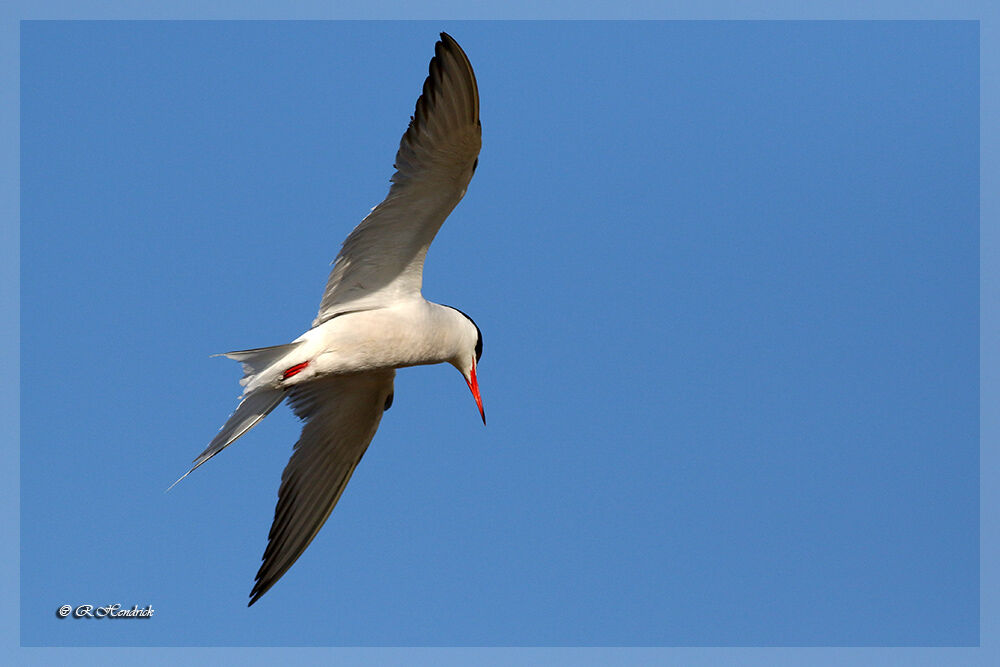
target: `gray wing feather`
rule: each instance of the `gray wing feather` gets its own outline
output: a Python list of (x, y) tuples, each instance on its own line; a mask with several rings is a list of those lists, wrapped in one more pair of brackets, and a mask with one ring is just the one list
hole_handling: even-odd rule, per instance
[(389, 194), (347, 237), (331, 271), (314, 327), (343, 311), (378, 307), (399, 296), (420, 294), (423, 263), (428, 248), (445, 219), (462, 198), (474, 172), (481, 143), (478, 88), (470, 62), (458, 44), (443, 32), (429, 66), (429, 72), (409, 126), (401, 140)]
[(389, 370), (329, 377), (297, 386), (289, 391), (289, 403), (297, 415), (306, 422), (292, 456), (283, 473), (274, 518), (260, 568), (256, 577), (249, 604), (253, 604), (286, 572), (312, 541), (332, 511), (378, 428), (388, 397), (392, 395), (395, 370)]

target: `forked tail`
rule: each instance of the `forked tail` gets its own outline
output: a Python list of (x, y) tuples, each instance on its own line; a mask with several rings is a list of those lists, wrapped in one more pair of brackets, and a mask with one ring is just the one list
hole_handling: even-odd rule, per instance
[(230, 417), (207, 447), (194, 461), (191, 469), (171, 485), (167, 491), (200, 466), (232, 443), (251, 429), (276, 407), (284, 398), (285, 394), (284, 390), (267, 387), (261, 387), (243, 398), (236, 410)]
[[(194, 461), (191, 469), (171, 485), (167, 491), (201, 465), (224, 449), (251, 429), (281, 403), (285, 395), (284, 390), (263, 385), (244, 396), (237, 408), (206, 448)], [(244, 374), (241, 385), (246, 386), (255, 375), (263, 371), (300, 344), (296, 342), (277, 346), (230, 352), (221, 355), (241, 362)]]

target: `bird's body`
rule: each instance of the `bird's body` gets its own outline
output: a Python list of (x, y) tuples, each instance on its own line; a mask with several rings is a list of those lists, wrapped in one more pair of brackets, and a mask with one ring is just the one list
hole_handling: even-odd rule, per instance
[(401, 141), (389, 195), (349, 235), (335, 261), (313, 327), (289, 344), (225, 353), (243, 364), (243, 397), (238, 407), (194, 464), (188, 474), (252, 428), (286, 398), (305, 425), (284, 473), (268, 543), (251, 595), (250, 605), (266, 592), (299, 557), (325, 522), (378, 428), (382, 415), (392, 404), (395, 369), (418, 365), (450, 362), (464, 375), (484, 419), (475, 368), (482, 351), (482, 335), (473, 320), (459, 310), (427, 301), (421, 294), (423, 265), (427, 250), (442, 223), (463, 196), (477, 164), (480, 145), (479, 101), (476, 80), (466, 55), (451, 37), (442, 33), (413, 117)]
[[(290, 389), (296, 385), (332, 374), (342, 375), (383, 369), (442, 363), (456, 357), (470, 345), (463, 326), (466, 318), (452, 308), (433, 303), (419, 297), (398, 302), (388, 307), (347, 313), (326, 321), (306, 332), (294, 341), (292, 349), (260, 372), (253, 375), (245, 386), (245, 395), (259, 388), (266, 387)], [(308, 364), (286, 378), (285, 372), (301, 364)], [(475, 345), (475, 332), (471, 344)]]

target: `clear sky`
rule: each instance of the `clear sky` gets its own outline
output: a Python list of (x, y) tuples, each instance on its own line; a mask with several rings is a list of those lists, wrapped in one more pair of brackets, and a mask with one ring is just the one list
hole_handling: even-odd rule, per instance
[[(30, 645), (971, 645), (979, 640), (979, 43), (976, 23), (284, 23), (30, 23), (23, 26), (21, 48), (21, 641)], [(288, 342), (310, 325), (338, 243), (387, 191), (392, 161), (442, 28), (458, 39), (476, 68), (482, 101), (483, 152), (467, 196), (443, 228), (428, 257), (424, 295), (470, 313), (485, 335), (480, 381), (490, 426), (483, 428), (463, 380), (450, 366), (407, 369), (397, 376), (395, 401), (335, 512), (303, 557), (255, 607), (244, 607), (266, 540), (281, 473), (299, 429), (285, 407), (165, 495), (236, 405), (240, 366), (210, 353)], [(152, 604), (155, 621), (79, 622), (55, 618), (60, 604)]]

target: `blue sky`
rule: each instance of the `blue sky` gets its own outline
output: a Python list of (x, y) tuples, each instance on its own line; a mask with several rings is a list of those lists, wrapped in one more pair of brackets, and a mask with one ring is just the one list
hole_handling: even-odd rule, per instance
[[(979, 266), (979, 44), (974, 23), (38, 23), (24, 26), (21, 45), (21, 422), (21, 641), (31, 645), (970, 645), (979, 639)], [(477, 177), (430, 251), (424, 294), (472, 314), (486, 336), (480, 379), (490, 423), (484, 430), (459, 374), (446, 367), (410, 369), (398, 375), (395, 403), (327, 526), (291, 571), (251, 610), (243, 608), (265, 542), (281, 471), (299, 430), (286, 408), (165, 495), (236, 404), (238, 365), (208, 354), (289, 341), (309, 325), (340, 240), (386, 192), (391, 163), (441, 28), (449, 31), (469, 53), (480, 82), (484, 143)], [(105, 600), (156, 607), (156, 621), (100, 624), (58, 620), (59, 604)]]

